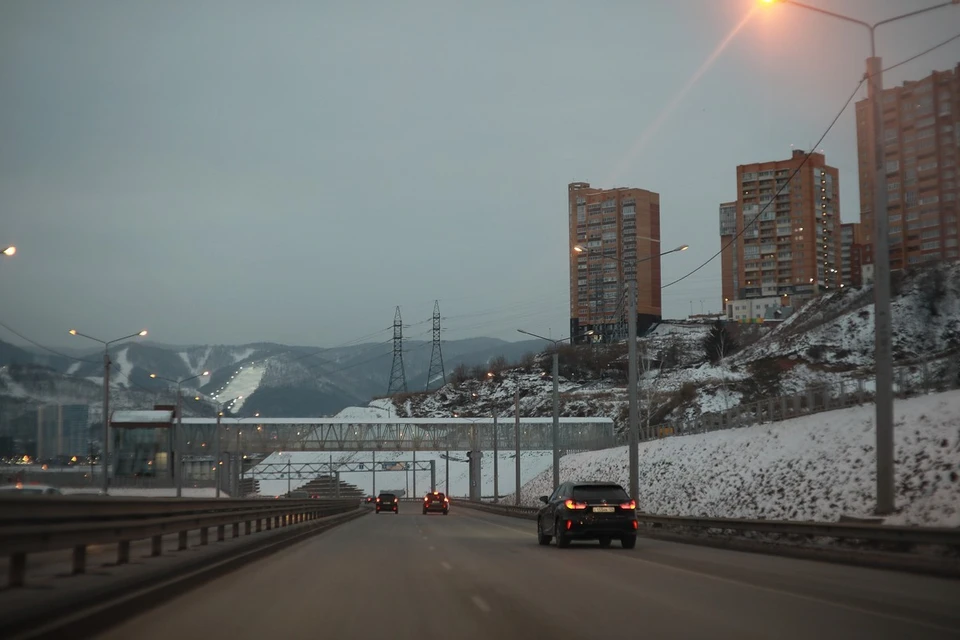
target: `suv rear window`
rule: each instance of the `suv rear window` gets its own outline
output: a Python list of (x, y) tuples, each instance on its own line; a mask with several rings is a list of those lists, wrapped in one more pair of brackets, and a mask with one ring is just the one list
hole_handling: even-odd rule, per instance
[(383, 501), (394, 501), (396, 497), (394, 494), (380, 494), (379, 498)]
[(621, 501), (625, 501), (629, 499), (624, 489), (618, 485), (589, 485), (585, 486), (574, 486), (572, 498), (575, 500), (594, 500)]
[(438, 500), (442, 501), (445, 497), (445, 494), (441, 493), (434, 494), (432, 493), (427, 495), (427, 497), (431, 500)]

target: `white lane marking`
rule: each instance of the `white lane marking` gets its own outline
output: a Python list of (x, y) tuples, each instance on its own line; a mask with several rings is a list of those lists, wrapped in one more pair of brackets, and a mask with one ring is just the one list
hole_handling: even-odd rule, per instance
[(452, 566), (447, 562), (445, 561), (443, 561), (440, 563), (443, 568), (447, 570), (452, 570)]
[(719, 576), (709, 573), (683, 568), (630, 555), (624, 555), (625, 558), (686, 574), (710, 579), (715, 581), (754, 589), (760, 591), (779, 595), (783, 595), (819, 604), (868, 615), (942, 631), (946, 631), (952, 634), (957, 633), (956, 629), (920, 620), (907, 617), (825, 599), (818, 597), (755, 584), (738, 579)]
[(489, 613), (491, 610), (490, 606), (481, 598), (475, 595), (471, 597), (473, 602), (483, 613)]
[[(780, 589), (758, 585), (737, 579), (727, 578), (704, 572), (677, 567), (673, 565), (637, 557), (631, 554), (625, 554), (623, 557), (643, 563), (691, 575), (707, 577), (716, 581), (752, 588), (758, 590), (776, 594), (789, 596), (821, 604), (831, 605), (835, 607), (868, 615), (881, 617), (900, 622), (904, 622), (942, 631), (956, 633), (955, 629), (923, 621), (846, 604)], [(515, 532), (529, 534), (528, 532), (483, 518), (462, 514), (465, 517)]]

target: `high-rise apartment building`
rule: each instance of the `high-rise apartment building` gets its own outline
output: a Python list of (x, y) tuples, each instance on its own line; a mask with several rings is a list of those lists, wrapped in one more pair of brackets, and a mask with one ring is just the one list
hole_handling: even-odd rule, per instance
[[(892, 269), (901, 269), (930, 260), (958, 258), (957, 180), (958, 128), (960, 121), (960, 64), (953, 70), (935, 72), (919, 81), (907, 82), (901, 86), (884, 90), (881, 97), (884, 127), (884, 150), (889, 223), (890, 264)], [(856, 104), (859, 165), (861, 221), (865, 244), (872, 246), (875, 174), (872, 151), (872, 117), (868, 100)]]
[(862, 286), (862, 266), (863, 250), (862, 227), (860, 223), (842, 223), (841, 228), (841, 285), (858, 287)]
[(788, 296), (800, 300), (811, 297), (824, 289), (838, 288), (841, 283), (841, 239), (838, 170), (826, 165), (823, 154), (794, 151), (790, 159), (737, 166), (738, 199), (720, 206), (720, 231), (722, 247), (726, 247), (721, 256), (724, 309), (730, 301), (773, 296)]
[[(591, 329), (605, 341), (624, 338), (628, 306), (626, 283), (632, 280), (637, 283), (638, 330), (642, 330), (661, 319), (660, 212), (659, 194), (638, 188), (598, 189), (583, 181), (568, 184), (570, 260), (570, 336), (577, 336)], [(573, 250), (577, 245), (587, 250), (580, 252)]]

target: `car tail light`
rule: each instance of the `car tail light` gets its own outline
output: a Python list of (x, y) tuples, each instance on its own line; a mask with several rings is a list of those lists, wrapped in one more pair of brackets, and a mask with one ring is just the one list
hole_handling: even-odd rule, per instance
[(573, 523), (571, 520), (567, 520), (566, 523), (566, 529), (569, 530), (572, 528)]
[(633, 520), (632, 522), (632, 526), (634, 530), (637, 530), (638, 528), (638, 522), (637, 520)]
[(568, 499), (563, 503), (567, 509), (574, 510), (583, 510), (587, 508), (587, 504), (584, 502), (576, 502), (572, 499)]
[(444, 502), (449, 503), (449, 498), (445, 497), (444, 500)]
[(636, 500), (631, 500), (620, 504), (620, 508), (626, 510), (636, 510)]
[(380, 503), (380, 498), (378, 498), (380, 497), (376, 498), (376, 502), (379, 503)]

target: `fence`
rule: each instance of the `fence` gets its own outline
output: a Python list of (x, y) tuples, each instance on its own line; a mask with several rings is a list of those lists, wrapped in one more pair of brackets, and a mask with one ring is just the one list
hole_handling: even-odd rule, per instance
[[(875, 381), (872, 377), (840, 382), (838, 386), (822, 385), (812, 385), (804, 393), (773, 397), (757, 402), (741, 404), (720, 412), (704, 413), (693, 419), (682, 421), (669, 421), (653, 425), (646, 431), (641, 426), (641, 438), (652, 439), (744, 427), (781, 421), (865, 404), (873, 401), (875, 392), (867, 387)], [(894, 387), (895, 397), (902, 399), (930, 392), (937, 392), (960, 388), (960, 380), (951, 368), (957, 366), (948, 358), (938, 363), (924, 358), (915, 367), (903, 366), (895, 370)]]
[(187, 549), (188, 532), (200, 530), (201, 545), (207, 545), (209, 528), (216, 527), (218, 542), (225, 539), (225, 526), (232, 525), (232, 538), (240, 537), (240, 525), (244, 523), (244, 535), (305, 522), (358, 509), (357, 500), (278, 500), (254, 499), (225, 501), (194, 499), (127, 499), (123, 498), (30, 496), (0, 496), (0, 553), (10, 558), (8, 587), (24, 586), (28, 554), (71, 549), (73, 553), (71, 574), (83, 574), (86, 570), (87, 546), (92, 545), (117, 544), (117, 564), (130, 563), (130, 542), (151, 539), (151, 557), (161, 556), (164, 535), (178, 535), (179, 550)]

